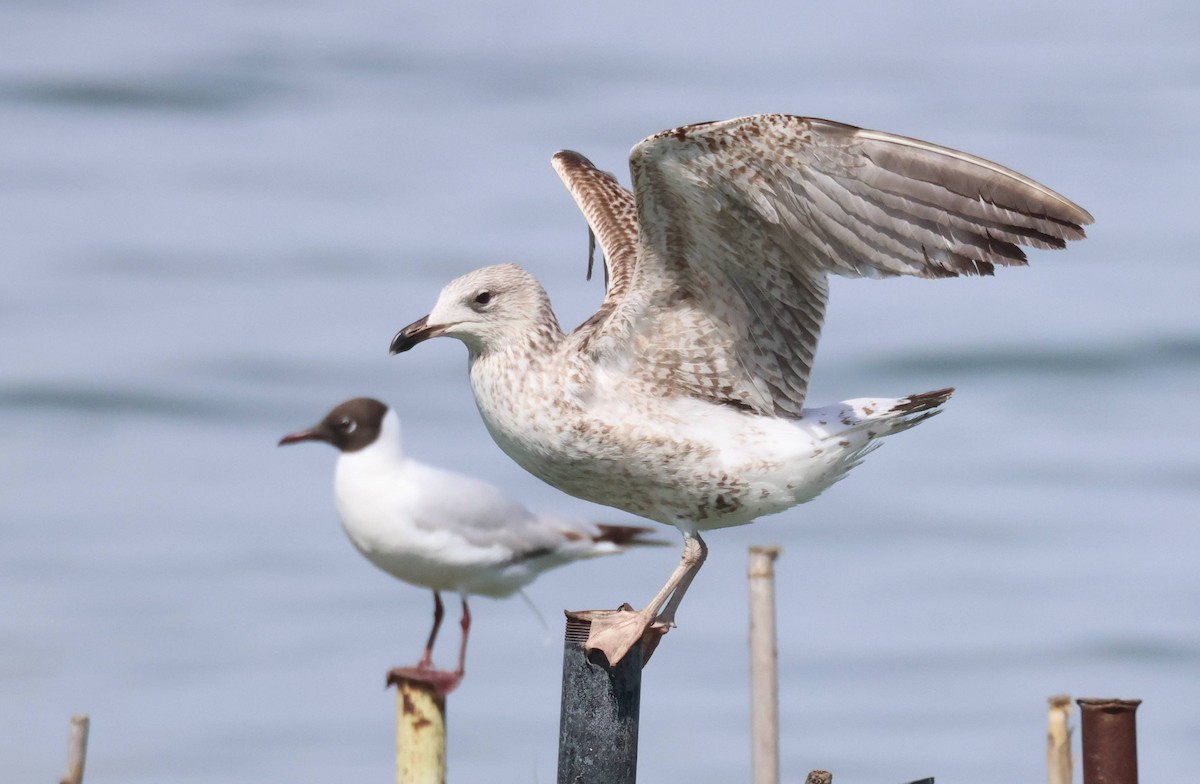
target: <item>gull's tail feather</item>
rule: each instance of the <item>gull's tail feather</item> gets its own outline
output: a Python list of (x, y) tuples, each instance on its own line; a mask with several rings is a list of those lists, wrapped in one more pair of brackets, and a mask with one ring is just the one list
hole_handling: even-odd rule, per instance
[(621, 553), (632, 547), (647, 546), (666, 546), (670, 542), (646, 537), (655, 530), (650, 527), (633, 526), (590, 522), (574, 522), (559, 529), (567, 546), (553, 552), (541, 552), (537, 555), (552, 555), (554, 560), (564, 563), (576, 560)]
[(596, 543), (610, 543), (621, 548), (633, 546), (666, 546), (671, 543), (659, 539), (647, 538), (655, 529), (647, 527), (607, 524), (597, 523), (594, 527), (598, 530), (592, 537), (592, 541)]
[(908, 429), (941, 412), (941, 407), (954, 392), (954, 388), (944, 388), (901, 398), (864, 398), (844, 401), (838, 405), (806, 411), (815, 439), (811, 457), (814, 467), (803, 493), (797, 494), (797, 502), (807, 501), (844, 477), (869, 454), (881, 445), (883, 438)]
[(892, 420), (889, 434), (905, 430), (931, 417), (941, 413), (941, 406), (951, 397), (955, 390), (952, 386), (927, 392), (915, 394), (899, 400), (895, 406), (888, 413), (896, 418)]
[(893, 399), (866, 398), (844, 401), (840, 406), (817, 410), (813, 413), (837, 419), (843, 427), (833, 429), (829, 437), (843, 438), (852, 433), (860, 432), (865, 433), (869, 441), (906, 430), (941, 412), (941, 407), (955, 391), (950, 387)]
[(952, 386), (927, 392), (911, 395), (901, 400), (900, 404), (894, 410), (905, 413), (913, 413), (925, 411), (939, 407), (949, 399), (955, 390)]

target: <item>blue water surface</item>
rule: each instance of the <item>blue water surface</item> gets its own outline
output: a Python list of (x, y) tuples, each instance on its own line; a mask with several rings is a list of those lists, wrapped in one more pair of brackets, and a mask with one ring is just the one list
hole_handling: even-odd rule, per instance
[[(1142, 697), (1138, 738), (1145, 781), (1188, 781), (1200, 765), (1200, 455), (1196, 398), (1200, 327), (1195, 141), (1200, 133), (1200, 20), (1190, 3), (1016, 2), (998, 4), (793, 2), (432, 3), (56, 1), (6, 3), (0, 28), (0, 780), (51, 781), (62, 770), (69, 714), (91, 714), (88, 784), (388, 781), (393, 769), (393, 697), (382, 689), (386, 669), (415, 660), (429, 623), (430, 596), (371, 569), (344, 540), (333, 510), (331, 449), (276, 450), (275, 441), (349, 396), (377, 395), (402, 412), (407, 448), (422, 459), (492, 480), (536, 509), (627, 523), (633, 518), (567, 497), (522, 472), (493, 445), (473, 408), (461, 345), (439, 340), (398, 359), (386, 355), (394, 331), (428, 311), (444, 281), (482, 264), (517, 261), (544, 281), (566, 325), (581, 322), (601, 299), (600, 281), (585, 282), (586, 226), (547, 163), (553, 150), (573, 147), (624, 178), (628, 148), (647, 134), (680, 124), (772, 110), (820, 116), (933, 140), (1008, 164), (1077, 200), (1097, 216), (1087, 241), (985, 280), (835, 281), (810, 399), (815, 403), (957, 386), (944, 415), (895, 439), (819, 500), (758, 524), (711, 535), (712, 556), (645, 676), (639, 765), (644, 781), (724, 784), (749, 778), (745, 557), (748, 544), (778, 543), (783, 771), (790, 782), (821, 766), (844, 782), (940, 781), (1003, 784), (1043, 777), (1045, 700), (1050, 695)], [(450, 704), (450, 775), (454, 783), (555, 780), (561, 609), (644, 602), (675, 564), (673, 548), (586, 563), (545, 576), (528, 591), (545, 624), (519, 601), (477, 600), (468, 678)], [(450, 662), (458, 630), (448, 623), (439, 658)]]

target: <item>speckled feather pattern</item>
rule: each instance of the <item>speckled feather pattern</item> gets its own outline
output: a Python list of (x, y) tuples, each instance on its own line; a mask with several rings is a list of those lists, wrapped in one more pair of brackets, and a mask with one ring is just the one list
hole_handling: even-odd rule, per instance
[[(448, 285), (427, 320), (471, 350), (471, 380), (479, 410), (497, 443), (524, 468), (568, 493), (692, 531), (739, 524), (810, 499), (841, 477), (884, 437), (935, 414), (950, 389), (902, 398), (853, 400), (825, 408), (805, 408), (805, 395), (824, 315), (828, 275), (945, 277), (992, 273), (995, 267), (1026, 263), (1019, 245), (1054, 249), (1080, 237), (1091, 216), (1074, 204), (1022, 175), (980, 158), (915, 140), (812, 118), (762, 115), (669, 130), (640, 142), (631, 153), (632, 192), (577, 153), (559, 152), (552, 161), (601, 244), (610, 288), (597, 313), (569, 335), (561, 332), (542, 286), (519, 266), (503, 265), (475, 271)], [(482, 292), (492, 298), (486, 305), (472, 304)]]
[(950, 396), (950, 389), (934, 393), (913, 407), (904, 399), (848, 401), (831, 407), (807, 410), (801, 419), (762, 417), (732, 406), (717, 406), (697, 398), (657, 396), (654, 385), (610, 373), (585, 355), (570, 351), (567, 337), (560, 334), (510, 351), (487, 352), (472, 360), (471, 381), (478, 407), (493, 438), (519, 464), (548, 483), (572, 495), (685, 529), (702, 530), (746, 523), (810, 499), (843, 477), (874, 445), (876, 439), (908, 427), (931, 414)]

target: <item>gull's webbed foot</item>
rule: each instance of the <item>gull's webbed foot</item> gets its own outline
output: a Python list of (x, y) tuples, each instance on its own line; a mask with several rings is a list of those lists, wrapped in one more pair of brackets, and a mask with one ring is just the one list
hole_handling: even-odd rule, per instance
[(648, 661), (662, 636), (666, 634), (672, 624), (663, 623), (654, 618), (649, 610), (635, 611), (626, 603), (616, 611), (595, 611), (585, 614), (590, 623), (590, 632), (584, 646), (587, 653), (601, 651), (611, 667), (617, 665), (637, 644), (642, 643), (642, 665)]
[(419, 663), (418, 667), (401, 667), (390, 670), (387, 675), (386, 682), (387, 686), (399, 685), (402, 680), (414, 681), (430, 685), (439, 697), (444, 697), (456, 688), (463, 678), (463, 672), (459, 671), (455, 672), (433, 669), (427, 666), (422, 667)]

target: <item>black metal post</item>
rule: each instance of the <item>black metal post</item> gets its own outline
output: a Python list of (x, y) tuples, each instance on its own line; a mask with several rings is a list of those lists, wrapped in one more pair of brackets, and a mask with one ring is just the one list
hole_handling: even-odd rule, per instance
[(564, 648), (558, 772), (557, 784), (635, 784), (636, 773), (642, 658), (642, 646), (636, 646), (611, 670), (603, 654), (598, 652), (591, 657), (585, 653), (584, 646), (590, 631), (592, 619), (605, 615), (607, 610), (567, 614)]
[(1085, 698), (1076, 700), (1081, 709), (1082, 761), (1084, 784), (1138, 784), (1135, 712), (1142, 700), (1129, 700)]

